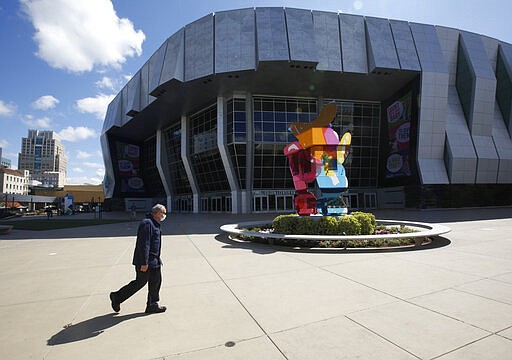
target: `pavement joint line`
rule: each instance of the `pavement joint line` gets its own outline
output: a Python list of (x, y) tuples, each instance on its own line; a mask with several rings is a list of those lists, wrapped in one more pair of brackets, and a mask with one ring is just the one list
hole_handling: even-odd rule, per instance
[[(107, 277), (109, 273), (108, 271), (104, 271), (103, 275), (97, 280), (95, 285), (93, 286), (93, 290), (87, 295), (83, 297), (87, 298), (85, 300), (80, 307), (74, 314), (71, 319), (70, 324), (73, 324), (78, 316), (89, 304), (92, 297), (95, 296), (96, 290), (98, 288), (98, 284), (99, 284)], [(126, 246), (124, 251), (120, 254), (114, 264), (116, 266), (123, 257), (128, 250), (128, 246)], [(53, 349), (53, 348), (50, 347), (44, 354), (43, 359), (47, 357)], [(114, 266), (112, 265), (108, 267), (110, 269)]]
[(89, 296), (88, 294), (84, 294), (84, 295), (73, 296), (67, 297), (44, 299), (32, 301), (18, 303), (0, 304), (0, 308), (14, 306), (20, 306), (27, 305), (36, 304), (44, 302), (51, 302), (65, 300), (76, 299), (85, 298)]
[(446, 355), (450, 353), (452, 353), (456, 351), (466, 347), (470, 345), (478, 342), (489, 337), (493, 336), (494, 334), (491, 333), (478, 339), (472, 341), (453, 349), (444, 353), (431, 358), (431, 360), (434, 360)]
[[(403, 258), (398, 259), (401, 260), (412, 263), (416, 264), (420, 264), (426, 266), (433, 267), (445, 270), (447, 271), (460, 273), (462, 274), (475, 276), (476, 275), (470, 273), (452, 269), (445, 267), (441, 265), (433, 265), (427, 262), (423, 262), (411, 259)], [(496, 257), (492, 256), (483, 254), (472, 253), (466, 252), (465, 253), (468, 253), (472, 255), (477, 255), (491, 259), (491, 260), (495, 258)], [(511, 272), (508, 271), (507, 272), (500, 274), (491, 276), (493, 277), (503, 275)], [(462, 252), (464, 253), (464, 251), (460, 251)], [(488, 277), (486, 278), (490, 278), (492, 277)]]
[(418, 359), (423, 359), (419, 356), (418, 356), (412, 352), (397, 344), (392, 341), (384, 336), (378, 333), (372, 329), (362, 324), (351, 318), (347, 315), (345, 315), (345, 318), (372, 333), (396, 347), (402, 350)]
[[(443, 291), (450, 289), (455, 290), (454, 286), (436, 290), (432, 292), (427, 293), (405, 299), (376, 288), (370, 286), (359, 282), (350, 278), (341, 275), (326, 269), (320, 268), (325, 271), (333, 274), (363, 286), (382, 293), (404, 302), (408, 304), (422, 309), (451, 319), (464, 324), (489, 333), (493, 332), (479, 327), (438, 311), (415, 303), (410, 301), (412, 299), (423, 296)], [(373, 307), (365, 309), (358, 310), (350, 313), (351, 314), (367, 310)]]
[[(488, 300), (489, 300), (500, 303), (506, 305), (512, 306), (512, 303), (509, 303), (499, 300), (488, 297), (478, 294), (473, 293), (470, 291), (458, 288), (453, 288), (453, 290), (471, 295)], [(485, 280), (484, 278), (483, 280)]]
[(191, 238), (189, 238), (193, 245), (205, 260), (211, 268), (217, 275), (221, 280), (224, 285), (234, 297), (237, 301), (251, 318), (252, 318), (255, 323), (272, 343), (275, 347), (281, 354), (284, 358), (288, 360), (288, 358), (285, 354), (279, 347), (273, 339), (251, 313), (235, 293), (229, 286), (226, 282), (211, 263), (210, 263), (208, 259)]
[[(207, 350), (219, 348), (222, 348), (226, 346), (225, 343), (224, 344), (220, 344), (192, 350), (168, 354), (164, 355), (161, 359), (165, 359), (166, 357), (175, 356), (179, 356), (184, 355), (191, 354)], [(253, 337), (249, 338), (232, 340), (230, 341), (234, 341), (237, 344), (257, 339), (266, 337), (265, 335), (260, 336)], [(161, 358), (156, 358), (159, 359)]]

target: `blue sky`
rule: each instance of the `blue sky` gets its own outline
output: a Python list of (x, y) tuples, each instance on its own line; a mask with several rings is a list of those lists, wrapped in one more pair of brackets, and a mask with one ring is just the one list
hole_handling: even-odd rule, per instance
[(0, 145), (3, 149), (3, 156), (11, 160), (13, 168), (17, 168), (17, 155), (21, 148), (21, 138), (27, 135), (28, 129), (52, 130), (61, 134), (68, 158), (68, 184), (101, 183), (104, 169), (99, 140), (104, 115), (109, 102), (167, 38), (186, 25), (212, 12), (239, 8), (272, 6), (289, 7), (340, 12), (446, 26), (474, 32), (512, 43), (512, 27), (510, 23), (511, 2), (503, 0), (401, 0), (284, 1), (190, 0), (186, 1), (168, 0), (3, 0), (0, 4)]

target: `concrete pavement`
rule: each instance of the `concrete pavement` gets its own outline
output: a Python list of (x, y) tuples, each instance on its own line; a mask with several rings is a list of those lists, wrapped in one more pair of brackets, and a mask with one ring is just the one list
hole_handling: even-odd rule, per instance
[[(512, 359), (512, 208), (482, 209), (410, 211), (406, 210), (380, 211), (376, 213), (378, 219), (397, 219), (441, 223), (452, 228), (452, 232), (435, 241), (439, 246), (413, 251), (373, 252), (322, 252), (285, 250), (261, 244), (233, 242), (218, 231), (219, 225), (257, 219), (272, 219), (271, 214), (237, 216), (220, 214), (170, 215), (164, 223), (162, 304), (168, 307), (167, 313), (144, 315), (146, 289), (142, 290), (123, 304), (119, 315), (112, 312), (107, 294), (133, 279), (134, 273), (131, 262), (137, 222), (38, 232), (12, 230), (10, 234), (0, 236), (0, 359), (164, 359), (173, 360), (206, 359), (465, 359)], [(129, 213), (105, 213), (104, 218), (129, 217)]]

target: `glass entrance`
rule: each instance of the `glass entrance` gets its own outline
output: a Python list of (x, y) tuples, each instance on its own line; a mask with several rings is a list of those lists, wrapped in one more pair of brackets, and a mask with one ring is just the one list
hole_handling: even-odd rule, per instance
[(364, 196), (364, 208), (367, 209), (375, 209), (377, 206), (376, 193), (365, 193)]
[(253, 211), (256, 212), (268, 212), (268, 196), (266, 195), (258, 195), (253, 197)]
[(276, 209), (274, 210), (281, 211), (292, 211), (294, 210), (293, 199), (293, 195), (277, 195), (276, 198)]

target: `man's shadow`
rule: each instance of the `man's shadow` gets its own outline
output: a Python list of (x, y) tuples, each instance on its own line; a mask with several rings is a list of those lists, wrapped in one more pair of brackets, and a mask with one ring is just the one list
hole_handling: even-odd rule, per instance
[(79, 341), (97, 336), (107, 329), (127, 320), (148, 315), (144, 313), (137, 313), (118, 316), (114, 313), (104, 315), (95, 317), (76, 324), (70, 324), (54, 335), (47, 341), (47, 345), (52, 346)]

